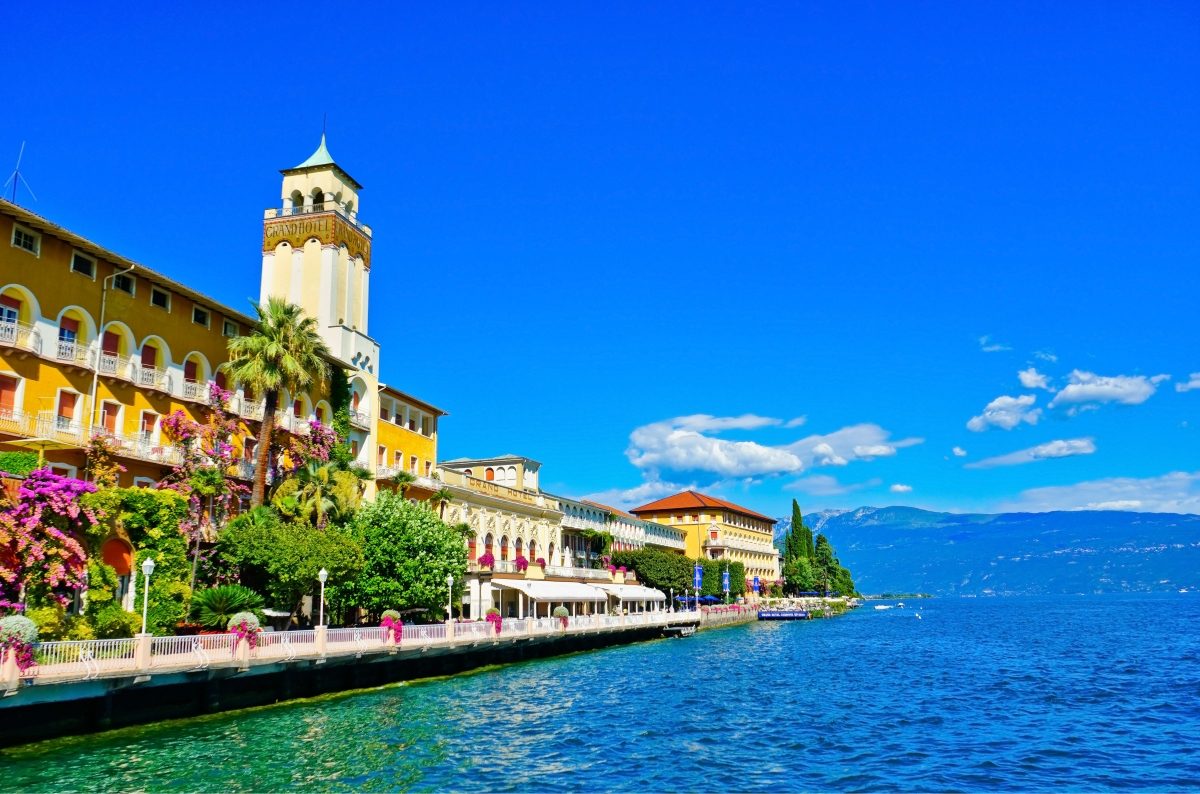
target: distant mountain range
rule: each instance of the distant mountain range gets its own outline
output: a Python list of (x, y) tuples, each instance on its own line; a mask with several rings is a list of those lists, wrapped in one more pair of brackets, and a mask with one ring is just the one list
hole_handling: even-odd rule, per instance
[[(1047, 594), (1200, 590), (1200, 515), (1099, 511), (984, 514), (951, 514), (898, 506), (882, 508), (864, 507), (849, 511), (824, 511), (805, 516), (805, 522), (815, 533), (824, 532), (863, 593), (924, 592), (939, 595)], [(790, 517), (780, 520), (776, 528), (776, 546), (790, 528)]]

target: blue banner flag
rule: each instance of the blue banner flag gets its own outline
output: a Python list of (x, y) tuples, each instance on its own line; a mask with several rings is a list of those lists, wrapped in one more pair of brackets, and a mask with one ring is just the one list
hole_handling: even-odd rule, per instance
[(702, 580), (702, 574), (703, 570), (701, 564), (696, 564), (694, 568), (694, 586), (697, 591), (701, 588)]
[(756, 575), (753, 579), (753, 589), (756, 594), (760, 591), (760, 578)]
[(723, 588), (727, 593), (730, 589), (730, 578), (728, 568), (723, 573)]

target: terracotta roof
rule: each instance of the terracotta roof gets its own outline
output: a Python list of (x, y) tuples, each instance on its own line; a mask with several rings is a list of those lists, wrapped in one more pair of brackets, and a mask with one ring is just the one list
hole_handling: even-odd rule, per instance
[(632, 514), (639, 515), (645, 513), (676, 510), (686, 510), (703, 507), (712, 508), (720, 508), (766, 521), (774, 525), (775, 519), (727, 501), (690, 490), (687, 490), (631, 510)]

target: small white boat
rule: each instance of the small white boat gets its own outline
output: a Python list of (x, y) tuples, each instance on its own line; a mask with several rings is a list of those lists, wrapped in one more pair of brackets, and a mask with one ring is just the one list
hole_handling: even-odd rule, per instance
[(896, 606), (898, 607), (896, 608), (904, 608), (905, 606), (903, 602), (898, 602)]
[(922, 619), (922, 615), (920, 613), (916, 613), (916, 615), (915, 615), (918, 620)]
[(892, 609), (892, 605), (875, 605), (874, 608), (876, 610), (887, 610)]

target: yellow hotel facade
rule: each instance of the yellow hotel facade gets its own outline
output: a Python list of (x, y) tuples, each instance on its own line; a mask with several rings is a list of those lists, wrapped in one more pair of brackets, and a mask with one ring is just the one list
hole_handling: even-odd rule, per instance
[[(98, 434), (110, 438), (125, 469), (121, 485), (154, 485), (182, 456), (162, 435), (161, 419), (178, 410), (197, 421), (205, 421), (210, 382), (235, 393), (230, 407), (239, 417), (234, 445), (239, 461), (233, 474), (248, 479), (253, 475), (253, 448), (263, 409), (262, 397), (227, 379), (227, 340), (250, 331), (255, 319), (9, 202), (0, 199), (0, 449), (36, 449), (59, 472), (81, 476), (87, 443)], [(358, 219), (358, 193), (362, 187), (332, 160), (323, 137), (316, 153), (295, 168), (283, 170), (281, 202), (264, 213), (260, 300), (277, 295), (300, 305), (317, 323), (331, 354), (331, 364), (346, 373), (350, 387), (350, 445), (360, 464), (378, 473), (367, 496), (401, 469), (418, 477), (408, 492), (418, 499), (436, 490), (438, 421), (446, 412), (379, 381), (380, 347), (367, 333), (372, 230)], [(306, 433), (311, 420), (329, 423), (333, 417), (328, 392), (281, 394), (277, 427), (290, 433)]]

